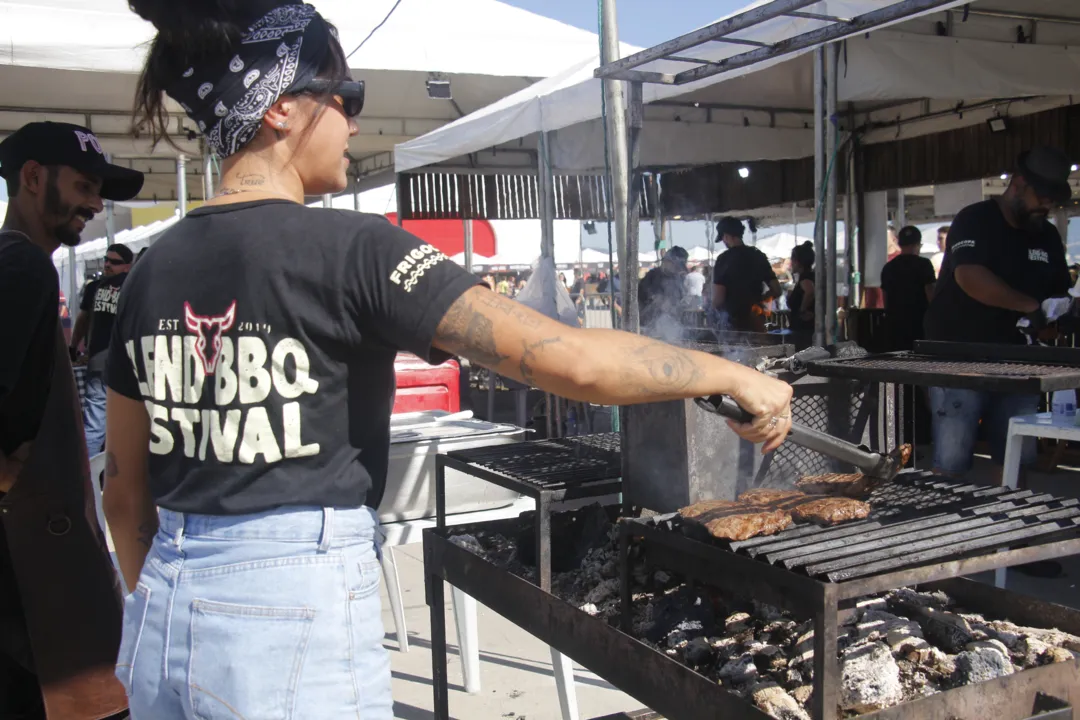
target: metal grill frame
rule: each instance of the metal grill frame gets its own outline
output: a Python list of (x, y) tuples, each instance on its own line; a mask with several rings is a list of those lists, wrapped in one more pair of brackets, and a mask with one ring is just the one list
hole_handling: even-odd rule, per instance
[[(1041, 394), (1080, 387), (1080, 349), (925, 341), (916, 341), (914, 352), (898, 352), (870, 355), (858, 358), (834, 359), (808, 363), (809, 374), (821, 377), (848, 378), (864, 381), (905, 385), (928, 386), (1012, 393)], [(1015, 372), (992, 373), (994, 365), (1015, 368)]]
[(447, 454), (438, 454), (435, 461), (436, 527), (443, 530), (446, 526), (446, 472), (448, 468), (532, 498), (536, 504), (535, 525), (538, 577), (542, 590), (551, 591), (551, 511), (554, 504), (562, 501), (605, 496), (620, 493), (622, 489), (621, 451), (596, 448), (589, 439), (611, 436), (617, 444), (619, 436), (616, 432), (576, 438), (563, 438), (497, 446), (499, 450), (512, 454), (520, 451), (522, 446), (538, 446), (543, 443), (555, 444), (564, 449), (576, 446), (586, 453), (606, 453), (611, 455), (611, 462), (593, 477), (564, 481), (555, 487), (546, 487), (518, 474), (516, 476), (499, 471), (497, 463), (481, 464), (469, 458), (484, 448), (458, 451)]
[(657, 527), (652, 519), (623, 518), (620, 522), (621, 602), (623, 623), (631, 622), (631, 581), (630, 544), (635, 538), (644, 545), (650, 563), (680, 573), (705, 585), (718, 587), (749, 600), (757, 600), (814, 620), (814, 688), (811, 713), (816, 720), (834, 720), (841, 686), (837, 643), (842, 617), (854, 611), (858, 598), (902, 587), (955, 579), (967, 575), (1038, 561), (1058, 558), (1080, 553), (1080, 538), (1076, 538), (973, 556), (947, 558), (918, 566), (840, 582), (830, 582), (793, 571), (731, 550), (723, 546), (694, 539), (676, 531)]

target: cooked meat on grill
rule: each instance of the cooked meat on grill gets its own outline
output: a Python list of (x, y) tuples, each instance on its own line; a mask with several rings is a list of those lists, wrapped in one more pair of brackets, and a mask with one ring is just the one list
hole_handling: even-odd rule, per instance
[(861, 473), (842, 474), (838, 472), (820, 475), (802, 477), (796, 481), (796, 487), (810, 494), (820, 494), (833, 496), (860, 497), (868, 495), (874, 486), (872, 480)]
[(830, 525), (853, 520), (863, 519), (867, 517), (871, 509), (868, 503), (855, 499), (843, 497), (827, 497), (812, 499), (797, 505), (791, 509), (791, 515), (796, 522), (811, 522), (822, 525)]
[(742, 503), (763, 504), (772, 505), (776, 503), (788, 500), (807, 497), (805, 493), (797, 490), (792, 490), (765, 488), (758, 488), (749, 490), (743, 493), (738, 497), (738, 501)]
[(723, 501), (703, 501), (678, 511), (683, 518), (704, 526), (714, 538), (729, 540), (745, 540), (762, 535), (771, 535), (787, 528), (792, 524), (791, 512), (743, 502)]
[(911, 444), (903, 444), (898, 447), (896, 453), (897, 451), (900, 461), (900, 467), (906, 467), (910, 461), (912, 456), (913, 448)]

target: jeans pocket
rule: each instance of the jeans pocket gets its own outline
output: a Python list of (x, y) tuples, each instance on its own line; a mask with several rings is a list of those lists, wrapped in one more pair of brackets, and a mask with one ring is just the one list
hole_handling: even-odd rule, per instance
[(135, 662), (144, 627), (151, 594), (150, 588), (139, 581), (132, 593), (125, 598), (124, 603), (122, 636), (115, 672), (129, 698), (132, 694), (132, 688)]
[(188, 681), (191, 704), (195, 717), (205, 720), (240, 717), (264, 720), (289, 720), (292, 716), (295, 697), (315, 610), (303, 607), (295, 608), (266, 607), (230, 604), (197, 599), (192, 602), (191, 627), (191, 650)]

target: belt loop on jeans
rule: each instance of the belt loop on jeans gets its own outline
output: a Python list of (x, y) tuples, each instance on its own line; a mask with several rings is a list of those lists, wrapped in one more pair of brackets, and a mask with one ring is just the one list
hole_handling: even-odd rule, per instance
[(323, 525), (317, 550), (320, 552), (328, 552), (333, 540), (334, 508), (330, 507), (323, 507)]
[(182, 547), (184, 527), (186, 518), (184, 513), (176, 513), (179, 521), (176, 531), (173, 536), (173, 543), (178, 551)]

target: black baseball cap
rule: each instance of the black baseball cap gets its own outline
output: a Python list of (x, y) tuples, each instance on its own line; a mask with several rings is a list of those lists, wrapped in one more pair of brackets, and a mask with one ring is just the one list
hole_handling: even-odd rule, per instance
[(121, 201), (130, 200), (140, 192), (145, 180), (142, 172), (109, 163), (97, 138), (88, 128), (72, 124), (51, 122), (35, 122), (25, 125), (0, 143), (0, 177), (7, 179), (15, 177), (27, 161), (33, 160), (43, 165), (65, 165), (91, 176), (102, 180), (101, 197), (106, 200)]
[(687, 265), (689, 258), (688, 252), (680, 246), (673, 246), (665, 254), (664, 259), (675, 261), (685, 268)]
[(922, 239), (921, 232), (916, 226), (908, 226), (902, 227), (898, 234), (898, 244), (901, 246), (906, 246), (920, 244)]
[(717, 230), (720, 235), (730, 235), (734, 237), (742, 238), (745, 232), (745, 228), (742, 222), (735, 217), (725, 216), (720, 219), (717, 223)]
[(106, 253), (107, 254), (111, 252), (116, 253), (124, 262), (124, 264), (132, 264), (134, 257), (133, 251), (128, 246), (118, 243), (108, 246)]
[(1038, 196), (1049, 199), (1056, 203), (1064, 203), (1072, 197), (1072, 189), (1068, 181), (1072, 168), (1072, 163), (1062, 151), (1056, 148), (1040, 146), (1022, 153), (1018, 158), (1017, 171), (1033, 188)]

